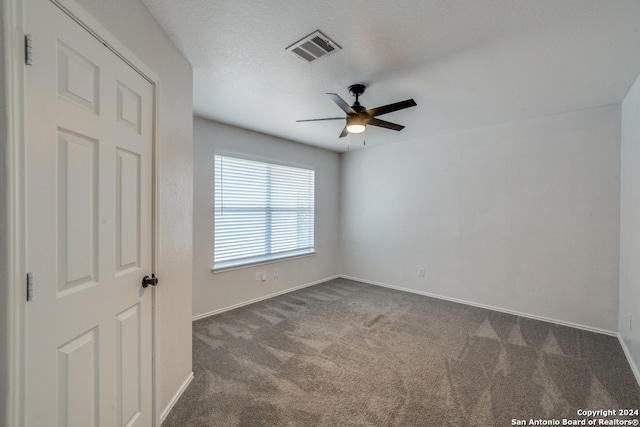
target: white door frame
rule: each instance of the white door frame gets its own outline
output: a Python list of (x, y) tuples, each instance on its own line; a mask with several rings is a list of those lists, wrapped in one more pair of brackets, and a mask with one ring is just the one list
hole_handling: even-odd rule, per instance
[[(25, 378), (25, 342), (26, 266), (25, 193), (24, 110), (26, 106), (24, 96), (24, 31), (23, 2), (29, 0), (0, 0), (3, 29), (3, 64), (5, 76), (4, 89), (7, 124), (3, 135), (6, 139), (7, 172), (6, 217), (0, 227), (6, 227), (7, 241), (5, 246), (7, 270), (1, 278), (7, 289), (0, 288), (0, 297), (6, 297), (8, 309), (6, 330), (0, 336), (5, 335), (7, 343), (6, 354), (9, 378), (6, 384), (0, 386), (0, 394), (4, 393), (8, 398), (4, 419), (0, 419), (0, 423), (9, 426), (20, 426), (24, 424)], [(156, 271), (158, 247), (157, 233), (158, 197), (158, 184), (157, 155), (159, 79), (155, 73), (80, 6), (73, 0), (50, 0), (154, 86), (153, 113), (152, 196), (152, 271)], [(158, 290), (154, 286), (152, 296), (152, 417), (154, 426), (160, 426), (159, 395), (159, 358), (157, 333), (158, 311)], [(1, 251), (0, 256), (5, 256)]]
[(25, 290), (18, 286), (26, 276), (24, 242), (24, 168), (23, 107), (24, 103), (22, 66), (24, 59), (19, 47), (22, 43), (22, 0), (2, 0), (3, 35), (4, 99), (6, 114), (6, 127), (3, 134), (7, 167), (6, 202), (2, 226), (6, 227), (7, 241), (3, 249), (7, 251), (4, 255), (7, 268), (2, 278), (2, 296), (6, 298), (7, 311), (4, 335), (6, 347), (5, 354), (8, 371), (8, 377), (2, 391), (7, 397), (3, 422), (8, 426), (23, 426), (24, 392), (24, 368), (23, 364), (24, 346), (24, 302), (26, 298)]

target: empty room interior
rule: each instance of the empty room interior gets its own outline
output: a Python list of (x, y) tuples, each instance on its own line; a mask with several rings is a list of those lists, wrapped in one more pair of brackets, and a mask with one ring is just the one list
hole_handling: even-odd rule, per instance
[[(2, 181), (3, 229), (0, 268), (3, 272), (0, 389), (4, 402), (0, 414), (7, 426), (37, 425), (44, 417), (76, 412), (73, 394), (60, 400), (61, 386), (52, 390), (53, 414), (29, 404), (35, 392), (30, 369), (38, 343), (28, 336), (39, 316), (38, 300), (46, 281), (29, 246), (34, 246), (30, 162), (32, 90), (41, 37), (34, 33), (34, 65), (21, 76), (23, 34), (33, 33), (39, 10), (62, 10), (149, 81), (149, 207), (148, 235), (149, 251), (149, 271), (128, 267), (117, 275), (132, 274), (149, 300), (149, 337), (135, 357), (148, 357), (152, 368), (135, 383), (151, 395), (121, 425), (160, 426), (381, 426), (638, 425), (640, 404), (640, 2), (633, 0), (336, 1), (128, 0), (3, 0), (3, 139), (7, 180)], [(141, 91), (118, 77), (118, 102), (132, 94), (118, 111), (144, 137), (145, 107), (129, 115), (128, 106), (146, 105)], [(77, 339), (104, 341), (98, 326), (75, 331), (51, 346), (52, 354), (71, 354)], [(110, 406), (93, 382), (80, 381), (78, 387), (92, 387), (94, 409), (78, 411), (78, 419), (100, 422)], [(119, 171), (131, 164), (144, 176), (144, 160), (126, 163), (131, 150), (116, 148)], [(62, 53), (85, 54), (62, 34)], [(32, 302), (22, 279), (32, 272), (36, 286)], [(69, 286), (51, 297), (58, 301), (77, 291)], [(123, 375), (127, 358), (118, 361), (113, 375)], [(144, 214), (145, 201), (131, 208)], [(145, 228), (139, 218), (129, 230)]]

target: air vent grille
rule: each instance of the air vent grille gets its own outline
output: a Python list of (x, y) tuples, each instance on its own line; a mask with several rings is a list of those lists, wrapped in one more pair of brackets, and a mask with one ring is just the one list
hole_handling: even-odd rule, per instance
[(325, 57), (340, 50), (342, 48), (318, 30), (317, 30), (286, 48), (286, 50), (292, 53), (306, 62), (310, 63), (320, 58)]

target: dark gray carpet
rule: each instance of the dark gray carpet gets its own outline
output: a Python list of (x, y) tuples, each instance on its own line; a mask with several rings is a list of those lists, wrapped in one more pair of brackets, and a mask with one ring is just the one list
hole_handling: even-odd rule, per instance
[(511, 426), (513, 419), (583, 419), (575, 413), (579, 409), (599, 409), (640, 408), (640, 390), (617, 339), (610, 336), (341, 279), (337, 279), (194, 322), (193, 327), (194, 379), (165, 421), (162, 427), (234, 426)]

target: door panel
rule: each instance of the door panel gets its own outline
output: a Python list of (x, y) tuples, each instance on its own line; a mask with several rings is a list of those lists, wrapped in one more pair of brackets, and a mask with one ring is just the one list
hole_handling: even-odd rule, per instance
[(118, 348), (117, 352), (118, 362), (118, 403), (119, 425), (123, 426), (130, 425), (142, 413), (141, 402), (141, 374), (140, 367), (142, 362), (140, 358), (140, 350), (139, 346), (141, 333), (140, 326), (140, 306), (137, 304), (116, 316), (118, 322), (117, 331), (117, 338)]
[(58, 349), (58, 375), (59, 379), (58, 390), (58, 425), (71, 427), (98, 426), (98, 380), (97, 376), (98, 370), (96, 329), (93, 329), (69, 341)]
[(27, 267), (34, 277), (35, 299), (26, 304), (26, 426), (56, 425), (61, 426), (126, 426), (149, 427), (152, 423), (151, 403), (152, 361), (151, 295), (155, 287), (141, 288), (142, 278), (152, 272), (151, 220), (152, 216), (152, 168), (154, 88), (151, 84), (49, 0), (27, 0), (25, 4), (26, 27), (33, 40), (33, 66), (26, 67), (26, 93)]
[(116, 252), (116, 260), (117, 264), (116, 275), (120, 275), (140, 266), (140, 199), (139, 195), (140, 189), (140, 158), (139, 154), (117, 148), (116, 153), (117, 158), (116, 167)]
[(82, 107), (91, 112), (98, 114), (99, 102), (99, 79), (100, 71), (98, 67), (84, 56), (78, 53), (61, 41), (58, 41), (58, 92), (59, 96)]
[(97, 149), (98, 141), (58, 129), (58, 178), (57, 183), (58, 203), (58, 258), (59, 262), (58, 297), (98, 283), (97, 269), (98, 247), (97, 231), (98, 219), (97, 205), (98, 187), (98, 164)]

